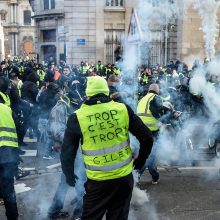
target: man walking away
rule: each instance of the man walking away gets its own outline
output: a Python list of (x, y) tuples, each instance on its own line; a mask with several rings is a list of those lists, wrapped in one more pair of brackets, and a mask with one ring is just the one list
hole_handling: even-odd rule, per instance
[[(85, 184), (85, 193), (83, 201), (83, 209), (82, 220), (101, 220), (106, 213), (106, 220), (124, 220), (128, 219), (129, 207), (134, 183), (132, 173), (132, 168), (139, 169), (143, 166), (151, 150), (153, 142), (152, 135), (150, 131), (139, 118), (134, 113), (130, 107), (124, 104), (112, 101), (109, 97), (109, 89), (105, 80), (102, 77), (96, 76), (88, 78), (86, 91), (87, 99), (80, 109), (69, 117), (61, 151), (61, 158), (62, 168), (68, 184), (74, 187), (75, 183), (74, 167), (73, 166), (77, 150), (81, 142), (82, 153), (86, 170), (87, 180)], [(132, 152), (129, 141), (129, 131), (139, 140), (140, 144), (139, 156), (133, 163)]]

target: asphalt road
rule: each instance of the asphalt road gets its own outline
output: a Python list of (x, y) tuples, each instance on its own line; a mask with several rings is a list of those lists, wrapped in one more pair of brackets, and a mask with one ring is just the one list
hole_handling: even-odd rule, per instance
[[(220, 201), (220, 180), (219, 169), (213, 166), (214, 162), (206, 160), (206, 163), (197, 167), (187, 167), (183, 166), (173, 167), (160, 167), (161, 180), (158, 185), (151, 185), (151, 181), (150, 176), (147, 170), (142, 177), (139, 186), (143, 191), (135, 191), (131, 206), (129, 220), (140, 220), (138, 219), (148, 220), (220, 220), (220, 211), (219, 207)], [(19, 209), (20, 220), (42, 220), (47, 219), (47, 211), (52, 201), (60, 177), (59, 154), (53, 156), (57, 157), (54, 160), (46, 161), (42, 159), (42, 146), (37, 146), (36, 143), (30, 143), (33, 140), (28, 140), (30, 144), (26, 149), (38, 150), (36, 155), (24, 157), (23, 168), (32, 168), (31, 175), (25, 178), (15, 182), (17, 194), (17, 201)], [(74, 208), (69, 202), (74, 198), (75, 192), (72, 187), (68, 192), (64, 208), (69, 211), (70, 216)], [(4, 211), (4, 206), (0, 206), (0, 219), (5, 220)], [(146, 201), (147, 197), (149, 201)]]

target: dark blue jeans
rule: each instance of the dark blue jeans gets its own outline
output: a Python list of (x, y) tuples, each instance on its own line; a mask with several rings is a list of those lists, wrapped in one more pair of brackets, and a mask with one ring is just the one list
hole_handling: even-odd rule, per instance
[(7, 219), (10, 220), (17, 220), (18, 218), (18, 213), (16, 200), (16, 196), (14, 186), (14, 179), (15, 173), (16, 173), (18, 168), (16, 163), (6, 163), (4, 164), (0, 164), (0, 189), (1, 195), (3, 199), (5, 206)]
[(145, 170), (147, 168), (148, 168), (150, 175), (151, 173), (152, 179), (153, 181), (157, 181), (159, 178), (159, 172), (157, 170), (157, 159), (156, 157), (157, 153), (158, 143), (157, 145), (158, 132), (154, 132), (156, 133), (153, 133), (154, 141), (153, 147), (152, 148), (151, 153), (146, 161), (144, 165), (139, 171), (139, 175), (141, 176)]

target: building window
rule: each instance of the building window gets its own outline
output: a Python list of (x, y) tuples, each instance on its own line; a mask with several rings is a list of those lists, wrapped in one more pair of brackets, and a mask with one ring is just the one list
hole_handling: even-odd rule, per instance
[(31, 11), (29, 10), (25, 10), (24, 13), (24, 25), (31, 25)]
[(124, 0), (106, 0), (106, 6), (112, 6), (115, 7), (113, 6), (119, 7), (117, 6), (122, 7), (124, 6)]
[(48, 30), (42, 30), (42, 38), (43, 42), (56, 42), (56, 29), (52, 29)]
[(55, 0), (44, 0), (44, 10), (55, 9)]
[(105, 30), (105, 51), (106, 63), (115, 63), (115, 61), (119, 61), (122, 56), (124, 45), (124, 39), (125, 31), (123, 30)]
[(6, 21), (6, 13), (1, 13), (1, 19), (2, 21)]

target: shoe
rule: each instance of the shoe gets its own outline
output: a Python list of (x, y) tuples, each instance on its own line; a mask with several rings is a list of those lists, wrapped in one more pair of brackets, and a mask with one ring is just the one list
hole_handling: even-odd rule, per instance
[(81, 220), (82, 210), (83, 209), (76, 208), (73, 213), (72, 218), (71, 216), (71, 220)]
[(43, 156), (43, 159), (50, 160), (54, 159), (54, 157), (50, 156)]
[(81, 218), (77, 217), (72, 217), (71, 220), (81, 220)]
[(58, 213), (54, 214), (48, 214), (48, 218), (50, 219), (54, 219), (65, 218), (69, 217), (69, 213), (66, 211), (59, 211)]
[(152, 180), (152, 185), (157, 185), (159, 183), (160, 179), (159, 178), (156, 180)]
[(18, 180), (27, 176), (30, 175), (30, 171), (23, 171), (23, 170), (19, 168), (17, 174), (15, 176), (16, 180)]

